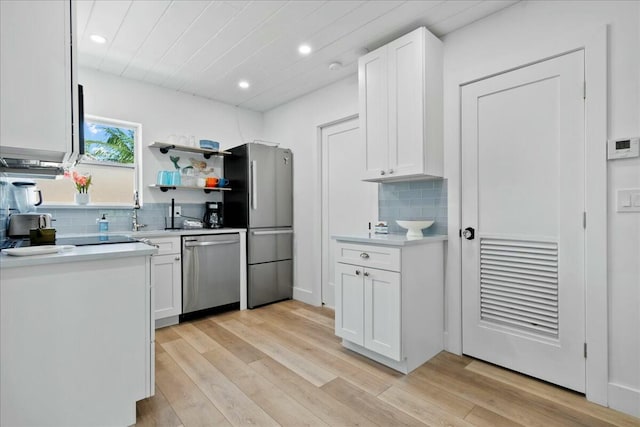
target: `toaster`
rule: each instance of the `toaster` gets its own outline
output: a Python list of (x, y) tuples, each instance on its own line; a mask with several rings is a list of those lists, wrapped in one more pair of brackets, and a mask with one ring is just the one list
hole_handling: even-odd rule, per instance
[(7, 233), (8, 237), (29, 237), (31, 229), (51, 228), (52, 218), (51, 214), (45, 213), (19, 213), (15, 214), (10, 214), (9, 219), (8, 231)]

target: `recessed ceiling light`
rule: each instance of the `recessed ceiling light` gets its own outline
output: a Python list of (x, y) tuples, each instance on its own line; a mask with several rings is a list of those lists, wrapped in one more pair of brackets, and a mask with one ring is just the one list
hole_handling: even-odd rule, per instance
[(98, 44), (105, 44), (107, 41), (107, 39), (103, 36), (96, 34), (92, 34), (90, 37), (91, 41), (92, 41)]
[(301, 44), (298, 49), (299, 53), (303, 55), (307, 55), (311, 53), (311, 49), (312, 50), (310, 46), (306, 44)]
[(250, 87), (250, 83), (249, 82), (245, 80), (242, 80), (238, 82), (238, 86), (243, 89), (248, 89)]

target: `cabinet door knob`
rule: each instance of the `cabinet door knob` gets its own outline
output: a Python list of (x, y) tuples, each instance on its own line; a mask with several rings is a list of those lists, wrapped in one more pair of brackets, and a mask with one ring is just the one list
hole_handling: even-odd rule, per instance
[(369, 254), (365, 253), (361, 253), (360, 256), (363, 259), (368, 259), (370, 258)]
[(360, 275), (361, 271), (360, 273), (360, 270), (356, 270), (355, 273), (356, 275)]
[(178, 256), (176, 256), (175, 259), (176, 261), (180, 261), (181, 258)]
[(389, 169), (388, 173), (391, 174), (395, 173), (394, 172), (394, 170), (393, 169)]
[(380, 175), (385, 175), (385, 171), (383, 170), (381, 170), (380, 173)]
[(369, 277), (369, 273), (365, 271), (364, 274), (365, 277)]

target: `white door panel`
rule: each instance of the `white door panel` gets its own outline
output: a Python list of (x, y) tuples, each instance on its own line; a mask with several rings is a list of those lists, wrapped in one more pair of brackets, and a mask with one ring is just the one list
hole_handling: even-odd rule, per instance
[(388, 54), (389, 96), (389, 154), (388, 165), (395, 175), (407, 175), (423, 173), (423, 158), (415, 153), (423, 153), (425, 113), (423, 91), (418, 83), (424, 81), (424, 34), (420, 31), (414, 31), (392, 42), (387, 45)]
[(338, 263), (335, 272), (336, 294), (337, 294), (335, 310), (335, 331), (336, 335), (360, 345), (364, 345), (364, 291), (363, 268), (351, 265)]
[(480, 81), (462, 88), (462, 225), (475, 228), (475, 240), (463, 240), (463, 351), (467, 354), (579, 391), (585, 391), (584, 328), (584, 231), (582, 221), (584, 206), (584, 53), (579, 51)]
[(335, 293), (334, 288), (335, 242), (330, 235), (359, 233), (366, 234), (369, 230), (369, 222), (377, 220), (377, 184), (361, 181), (361, 172), (364, 168), (365, 152), (358, 125), (358, 119), (355, 118), (322, 128), (321, 137), (322, 141), (323, 199), (322, 226), (323, 255), (322, 302), (332, 308), (335, 303), (334, 297)]
[(364, 337), (364, 346), (367, 348), (397, 361), (401, 361), (401, 302), (400, 273), (374, 269), (364, 269), (364, 322), (365, 326)]

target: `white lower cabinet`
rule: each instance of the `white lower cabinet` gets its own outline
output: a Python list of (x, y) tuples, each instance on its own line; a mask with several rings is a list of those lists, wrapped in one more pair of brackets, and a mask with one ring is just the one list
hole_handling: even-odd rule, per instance
[(154, 298), (155, 318), (156, 328), (170, 325), (177, 324), (179, 320), (179, 316), (182, 312), (182, 286), (181, 281), (182, 277), (181, 266), (180, 237), (171, 237), (169, 238), (154, 238), (150, 239), (152, 244), (158, 248), (158, 254), (151, 257), (151, 281), (154, 287)]
[[(336, 275), (335, 334), (343, 338), (344, 346), (404, 373), (408, 373), (435, 355), (443, 349), (443, 242), (439, 241), (402, 247), (388, 247), (377, 245), (357, 244), (338, 241), (337, 262), (335, 268)], [(383, 264), (389, 269), (371, 268), (370, 265), (381, 266), (381, 260), (391, 260)]]

